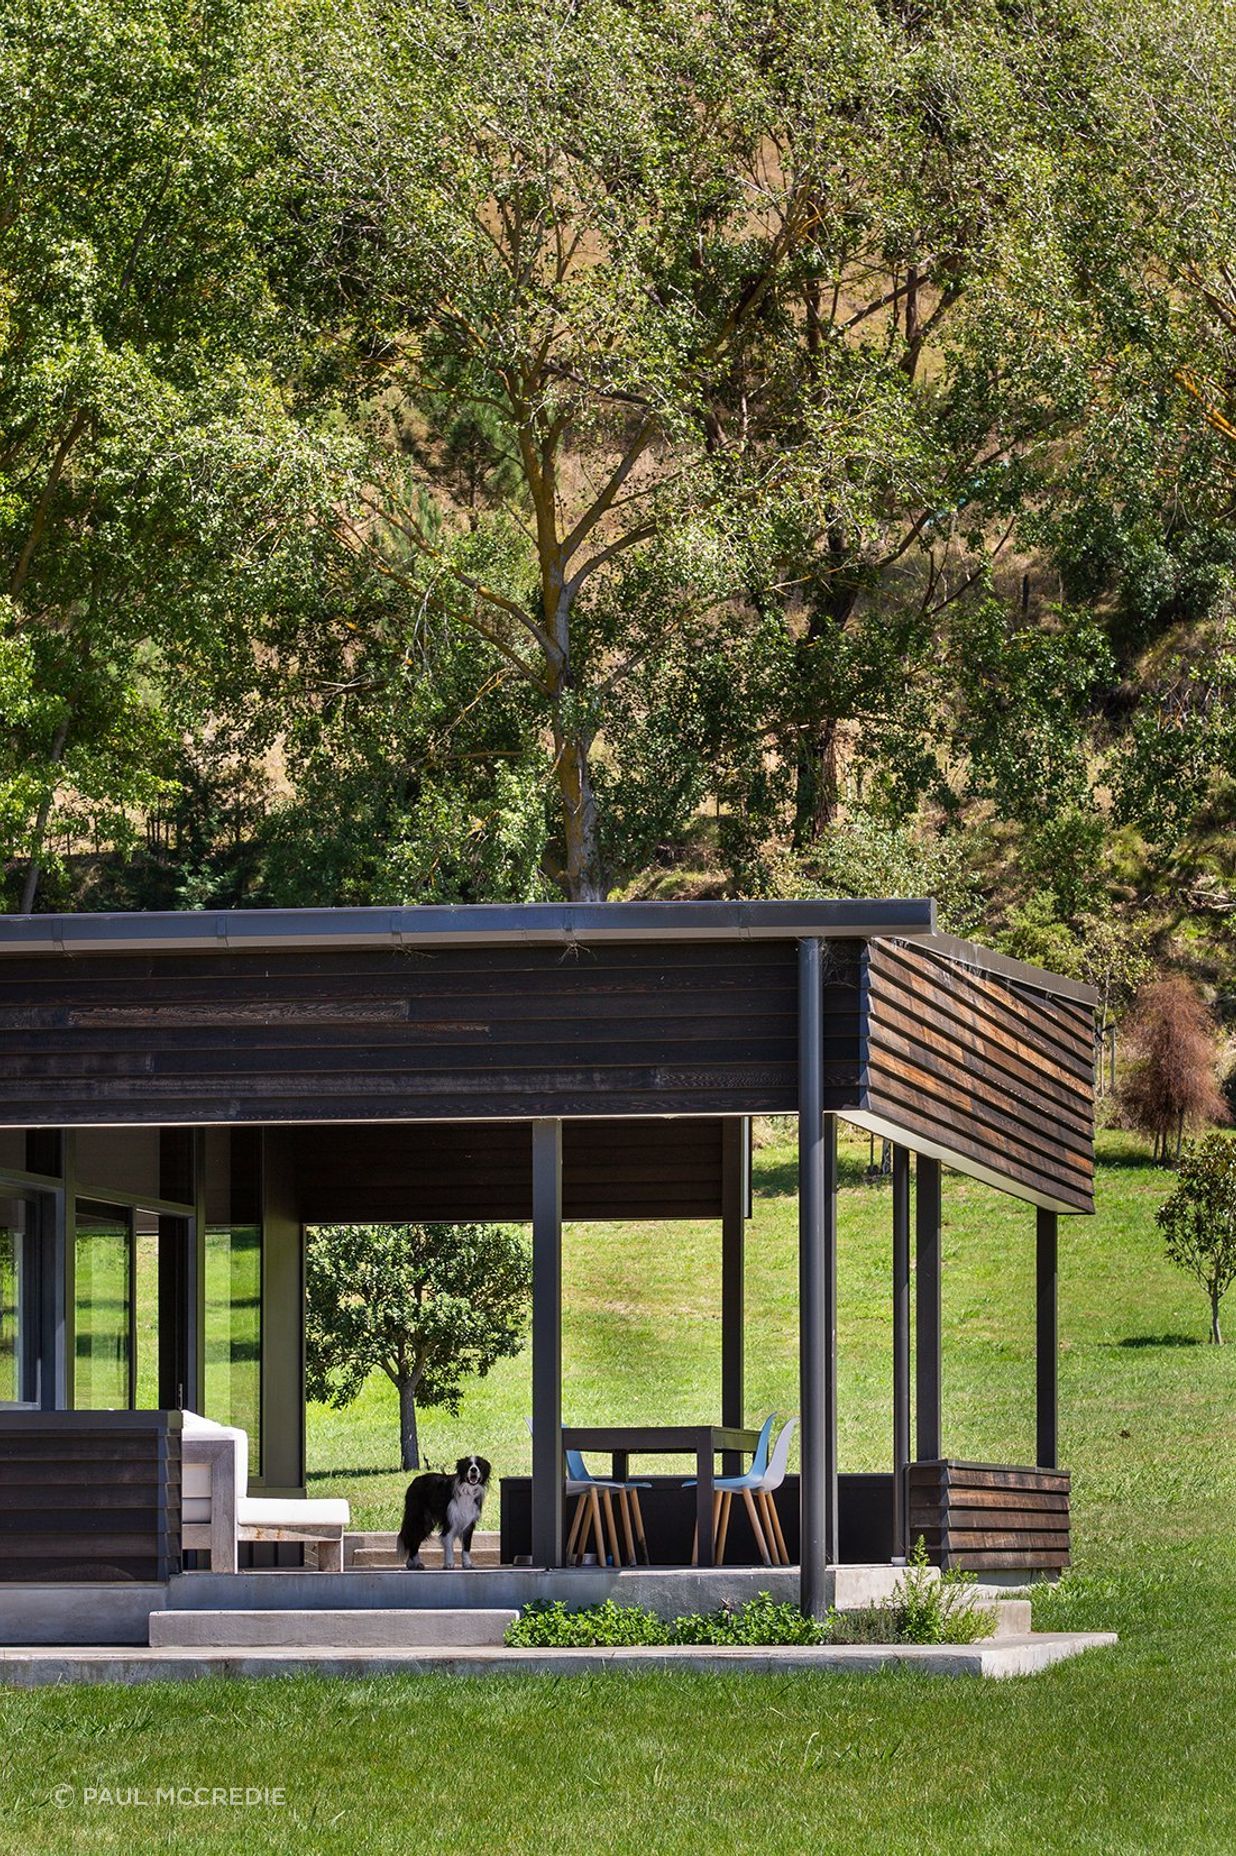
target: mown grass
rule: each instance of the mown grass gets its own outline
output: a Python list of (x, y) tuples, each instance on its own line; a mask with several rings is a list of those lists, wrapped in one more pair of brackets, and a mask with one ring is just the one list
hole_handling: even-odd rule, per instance
[[(877, 1677), (711, 1678), (687, 1675), (538, 1680), (223, 1683), (0, 1695), (0, 1849), (47, 1852), (175, 1847), (192, 1852), (404, 1852), (447, 1837), (483, 1852), (843, 1852), (859, 1856), (988, 1856), (990, 1852), (1227, 1855), (1236, 1847), (1236, 1545), (1236, 1348), (1206, 1348), (1204, 1300), (1162, 1260), (1152, 1214), (1168, 1183), (1121, 1140), (1106, 1137), (1098, 1219), (1066, 1225), (1061, 1255), (1063, 1453), (1074, 1471), (1078, 1573), (1037, 1605), (1040, 1625), (1118, 1628), (1122, 1643), (1031, 1679), (982, 1684), (897, 1672)], [(669, 1233), (612, 1229), (570, 1234), (568, 1266), (568, 1411), (579, 1418), (695, 1415), (715, 1408), (717, 1328), (714, 1233), (682, 1226)], [(1014, 1459), (1030, 1452), (1032, 1216), (984, 1189), (948, 1181), (946, 1441), (953, 1453)], [(842, 1211), (842, 1434), (846, 1467), (876, 1467), (887, 1460), (887, 1192), (847, 1184)], [(761, 1151), (749, 1260), (751, 1410), (794, 1410), (794, 1206), (782, 1193), (792, 1155), (776, 1144)], [(397, 1488), (389, 1397), (376, 1385), (350, 1414), (313, 1414), (314, 1488), (345, 1487), (364, 1521), (389, 1526)], [(475, 1445), (508, 1471), (526, 1464), (527, 1358), (506, 1365), (472, 1393), (459, 1420), (428, 1419), (429, 1450), (438, 1458)], [(154, 1791), (158, 1785), (285, 1787), (286, 1804), (248, 1808), (84, 1805), (85, 1785)], [(57, 1784), (78, 1788), (69, 1806), (50, 1802)]]

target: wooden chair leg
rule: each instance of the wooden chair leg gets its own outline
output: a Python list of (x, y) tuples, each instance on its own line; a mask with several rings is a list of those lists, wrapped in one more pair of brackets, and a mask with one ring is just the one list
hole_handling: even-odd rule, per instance
[[(600, 1492), (604, 1511), (610, 1551), (614, 1568), (621, 1566), (621, 1553), (611, 1493), (607, 1488)], [(603, 1553), (601, 1563), (607, 1563)]]
[(724, 1561), (732, 1501), (732, 1491), (725, 1490), (723, 1496), (719, 1530), (715, 1552), (715, 1560), (717, 1565), (722, 1565)]
[(772, 1564), (769, 1551), (760, 1522), (753, 1494), (750, 1489), (743, 1489), (744, 1501), (754, 1536), (764, 1565)]
[(646, 1565), (650, 1563), (638, 1489), (632, 1488), (628, 1493), (634, 1521), (637, 1548), (640, 1562)]
[(586, 1492), (582, 1492), (576, 1499), (571, 1527), (566, 1546), (566, 1559), (568, 1564), (574, 1564), (577, 1556), (576, 1549), (587, 1506)]
[[(602, 1567), (606, 1560), (606, 1553), (598, 1492), (595, 1488), (588, 1490), (589, 1514), (597, 1561)], [(588, 1537), (585, 1533), (585, 1545)]]
[(625, 1550), (625, 1563), (631, 1566), (636, 1565), (636, 1556), (629, 1497), (629, 1492), (625, 1489), (620, 1489), (617, 1493), (617, 1500), (622, 1526)]
[(770, 1491), (764, 1491), (764, 1498), (767, 1513), (778, 1552), (780, 1562), (784, 1567), (790, 1564), (788, 1551), (774, 1497)]

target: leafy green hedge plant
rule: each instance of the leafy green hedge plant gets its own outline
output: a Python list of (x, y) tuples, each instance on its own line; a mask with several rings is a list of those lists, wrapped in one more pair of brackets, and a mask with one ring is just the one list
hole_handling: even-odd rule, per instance
[(796, 1646), (835, 1643), (970, 1643), (990, 1635), (995, 1627), (995, 1612), (974, 1602), (970, 1589), (975, 1575), (952, 1571), (936, 1577), (920, 1538), (904, 1577), (884, 1604), (847, 1612), (831, 1611), (823, 1622), (804, 1617), (795, 1604), (776, 1601), (766, 1591), (738, 1606), (685, 1615), (668, 1624), (643, 1606), (621, 1606), (612, 1600), (572, 1611), (561, 1601), (530, 1603), (504, 1634), (507, 1646), (525, 1648), (571, 1648), (692, 1645)]

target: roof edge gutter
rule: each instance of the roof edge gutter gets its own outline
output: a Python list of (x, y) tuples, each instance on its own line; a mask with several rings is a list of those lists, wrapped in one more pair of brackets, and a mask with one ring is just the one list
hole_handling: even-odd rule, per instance
[(250, 951), (320, 947), (427, 948), (460, 944), (564, 946), (622, 942), (788, 940), (806, 937), (865, 939), (888, 935), (919, 940), (935, 934), (935, 905), (931, 899), (825, 899), (797, 901), (729, 902), (646, 902), (579, 904), (490, 904), (373, 908), (156, 912), (0, 917), (0, 959), (6, 955)]

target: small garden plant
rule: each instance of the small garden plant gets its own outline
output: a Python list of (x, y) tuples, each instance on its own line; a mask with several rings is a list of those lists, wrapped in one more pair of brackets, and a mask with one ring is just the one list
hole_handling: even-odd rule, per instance
[(575, 1648), (692, 1645), (697, 1646), (785, 1646), (869, 1643), (965, 1644), (990, 1635), (995, 1629), (995, 1612), (975, 1603), (970, 1589), (975, 1583), (974, 1574), (950, 1572), (937, 1576), (920, 1538), (904, 1576), (886, 1603), (853, 1611), (831, 1611), (823, 1621), (804, 1617), (795, 1604), (775, 1600), (766, 1591), (738, 1606), (723, 1606), (710, 1612), (684, 1615), (668, 1623), (643, 1606), (622, 1606), (612, 1601), (570, 1611), (562, 1601), (532, 1603), (505, 1631), (506, 1645), (521, 1648)]
[(912, 1551), (906, 1571), (886, 1603), (853, 1611), (830, 1613), (831, 1641), (837, 1643), (897, 1642), (919, 1644), (967, 1644), (991, 1635), (997, 1622), (993, 1609), (975, 1603), (972, 1589), (977, 1582), (973, 1573), (955, 1569), (935, 1575), (921, 1536)]

